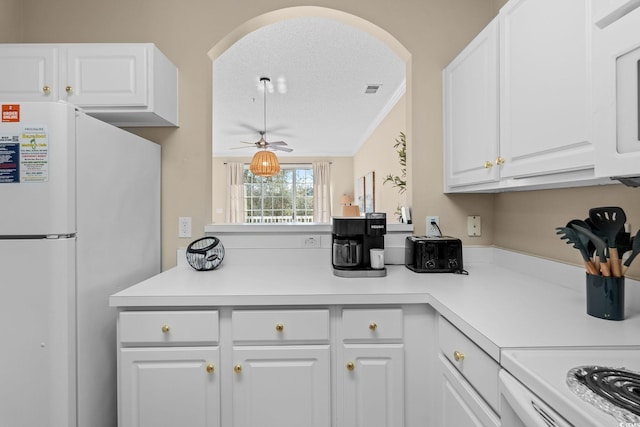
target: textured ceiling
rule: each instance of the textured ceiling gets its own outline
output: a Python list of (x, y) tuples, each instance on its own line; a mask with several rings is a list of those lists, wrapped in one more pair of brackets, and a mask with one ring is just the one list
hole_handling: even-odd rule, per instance
[[(213, 62), (213, 152), (215, 156), (251, 156), (256, 149), (239, 141), (255, 142), (260, 139), (259, 131), (264, 128), (264, 100), (260, 77), (270, 77), (273, 90), (267, 92), (266, 108), (267, 141), (285, 140), (294, 151), (290, 153), (278, 152), (279, 156), (352, 156), (403, 94), (405, 89), (405, 63), (387, 45), (365, 32), (334, 20), (311, 17), (302, 17), (279, 22), (263, 27), (243, 37)], [(364, 94), (369, 84), (382, 85), (376, 94)], [(230, 149), (241, 146), (248, 147), (243, 149)]]

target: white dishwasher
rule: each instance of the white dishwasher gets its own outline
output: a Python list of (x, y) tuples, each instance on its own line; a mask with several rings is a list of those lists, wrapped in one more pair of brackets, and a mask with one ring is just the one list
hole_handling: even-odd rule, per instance
[(603, 427), (640, 426), (640, 347), (604, 348), (571, 348), (510, 349), (501, 351), (501, 364), (503, 368), (499, 374), (500, 408), (502, 427)]

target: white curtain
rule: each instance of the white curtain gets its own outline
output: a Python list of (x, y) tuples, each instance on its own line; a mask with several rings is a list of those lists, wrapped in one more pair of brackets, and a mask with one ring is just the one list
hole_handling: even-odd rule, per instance
[(226, 166), (227, 185), (226, 220), (227, 223), (242, 223), (245, 221), (244, 206), (244, 163), (230, 162)]
[(314, 184), (314, 207), (313, 222), (326, 223), (330, 222), (331, 214), (330, 173), (330, 162), (313, 162)]

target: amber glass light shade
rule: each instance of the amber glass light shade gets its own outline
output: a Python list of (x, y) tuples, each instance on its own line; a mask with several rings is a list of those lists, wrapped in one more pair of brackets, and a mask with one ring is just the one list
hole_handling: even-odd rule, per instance
[(250, 164), (250, 170), (254, 175), (259, 176), (266, 176), (266, 177), (275, 175), (280, 172), (280, 165), (278, 161), (277, 157), (273, 152), (265, 150), (259, 150), (254, 156)]

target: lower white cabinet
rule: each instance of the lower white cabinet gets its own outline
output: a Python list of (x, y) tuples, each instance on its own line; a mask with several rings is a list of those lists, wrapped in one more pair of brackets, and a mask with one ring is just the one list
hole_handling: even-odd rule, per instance
[(339, 425), (345, 427), (391, 427), (404, 426), (404, 350), (402, 344), (380, 344), (374, 345), (345, 345), (343, 352), (344, 365), (339, 368), (339, 374), (344, 380), (344, 395), (341, 403), (343, 408)]
[(440, 427), (500, 427), (500, 421), (498, 417), (464, 378), (451, 364), (448, 360), (440, 355), (441, 395)]
[(243, 346), (233, 348), (234, 371), (233, 382), (233, 427), (331, 427), (330, 386), (331, 382), (330, 367), (330, 353), (328, 345), (303, 345), (301, 346)]
[[(397, 427), (424, 427), (429, 415), (424, 408), (430, 383), (425, 366), (428, 316), (425, 307), (356, 307), (327, 306), (318, 308), (292, 307), (214, 307), (202, 309), (146, 310), (129, 308), (120, 312), (118, 319), (118, 387), (119, 427)], [(404, 380), (408, 365), (412, 367), (412, 382)], [(413, 350), (409, 355), (407, 345)]]
[(178, 426), (201, 427), (219, 427), (220, 386), (218, 369), (219, 363), (219, 349), (215, 347), (191, 348), (177, 347), (175, 348), (124, 348), (120, 350), (119, 361), (119, 427), (173, 427)]
[(439, 409), (439, 427), (500, 427), (500, 421), (496, 412), (499, 406), (498, 401), (498, 380), (499, 364), (472, 341), (442, 316), (438, 320), (438, 331), (439, 351), (437, 357), (437, 366), (440, 387), (438, 396), (440, 400)]

